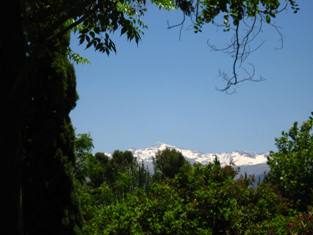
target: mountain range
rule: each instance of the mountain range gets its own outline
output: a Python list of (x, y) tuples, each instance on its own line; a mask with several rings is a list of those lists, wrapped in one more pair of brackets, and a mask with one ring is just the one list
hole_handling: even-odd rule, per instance
[[(149, 172), (153, 173), (153, 160), (157, 152), (164, 150), (167, 148), (174, 149), (177, 151), (181, 152), (185, 159), (191, 163), (196, 163), (207, 164), (213, 161), (216, 157), (220, 162), (222, 166), (228, 165), (231, 163), (233, 163), (235, 167), (239, 167), (239, 175), (247, 173), (249, 175), (261, 176), (268, 172), (269, 168), (267, 164), (267, 153), (263, 153), (259, 154), (255, 153), (251, 153), (240, 151), (229, 152), (213, 153), (202, 153), (197, 151), (181, 148), (172, 145), (161, 143), (146, 148), (140, 149), (128, 149), (128, 151), (131, 151), (139, 163), (143, 163), (145, 167), (149, 170)], [(109, 156), (112, 155), (109, 153), (105, 153)]]

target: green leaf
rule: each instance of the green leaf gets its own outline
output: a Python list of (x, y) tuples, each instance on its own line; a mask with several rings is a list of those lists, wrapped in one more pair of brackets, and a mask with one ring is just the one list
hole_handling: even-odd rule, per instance
[(266, 23), (268, 23), (268, 25), (271, 21), (271, 19), (270, 15), (266, 15)]

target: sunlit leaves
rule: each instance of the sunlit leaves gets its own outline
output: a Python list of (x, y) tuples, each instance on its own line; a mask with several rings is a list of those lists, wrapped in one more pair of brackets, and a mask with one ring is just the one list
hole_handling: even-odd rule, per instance
[(299, 127), (295, 122), (288, 132), (283, 132), (281, 137), (276, 140), (278, 151), (270, 154), (268, 162), (271, 168), (268, 180), (278, 187), (285, 197), (289, 198), (296, 205), (301, 209), (305, 209), (306, 205), (309, 203), (313, 204), (313, 128), (313, 118), (312, 116)]
[(154, 4), (161, 9), (170, 10), (172, 10), (176, 8), (175, 2), (172, 0), (152, 0), (153, 5)]
[[(194, 28), (195, 32), (201, 31), (202, 26), (208, 23), (214, 23), (215, 19), (220, 15), (223, 15), (225, 31), (229, 31), (230, 23), (235, 26), (239, 24), (239, 22), (246, 18), (258, 16), (264, 16), (267, 23), (271, 23), (271, 18), (275, 17), (283, 8), (288, 6), (282, 6), (283, 1), (275, 0), (210, 0), (205, 0), (201, 1), (199, 0), (196, 5), (195, 12), (196, 19)], [(291, 8), (293, 9), (295, 13), (299, 10), (299, 6), (297, 5), (296, 1), (292, 0), (287, 0), (286, 3), (289, 3)]]
[(91, 63), (87, 58), (83, 57), (77, 53), (76, 53), (70, 49), (69, 49), (68, 53), (68, 57), (69, 59), (77, 64), (91, 64)]
[(136, 14), (136, 10), (131, 6), (129, 2), (117, 2), (116, 7), (117, 7), (117, 11), (123, 12), (124, 13), (130, 16), (132, 16)]

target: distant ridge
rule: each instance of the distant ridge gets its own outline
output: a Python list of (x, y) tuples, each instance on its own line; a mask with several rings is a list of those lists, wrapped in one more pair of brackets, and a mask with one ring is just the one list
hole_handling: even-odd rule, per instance
[[(254, 153), (250, 153), (242, 151), (225, 152), (217, 153), (202, 153), (197, 151), (181, 148), (171, 145), (164, 143), (158, 142), (160, 143), (155, 144), (150, 147), (139, 149), (132, 148), (127, 150), (132, 152), (137, 161), (144, 164), (147, 169), (151, 172), (153, 172), (153, 160), (157, 152), (164, 150), (167, 148), (174, 149), (182, 153), (186, 160), (192, 163), (196, 163), (207, 164), (213, 161), (216, 157), (220, 162), (222, 166), (232, 163), (236, 166), (243, 170), (239, 173), (245, 173), (258, 175), (268, 171), (267, 158), (267, 153), (260, 154)], [(107, 155), (112, 156), (108, 152)]]

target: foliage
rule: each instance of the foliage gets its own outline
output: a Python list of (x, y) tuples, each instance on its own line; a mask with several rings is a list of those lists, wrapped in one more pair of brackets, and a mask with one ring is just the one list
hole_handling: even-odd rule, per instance
[[(22, 187), (22, 192), (20, 199), (23, 206), (22, 210), (24, 234), (79, 234), (79, 228), (81, 224), (80, 204), (77, 196), (76, 187), (74, 176), (75, 176), (74, 131), (69, 118), (69, 113), (75, 106), (77, 98), (76, 89), (76, 79), (74, 69), (66, 54), (69, 43), (69, 35), (62, 35), (55, 39), (50, 45), (51, 53), (44, 53), (39, 57), (33, 57), (32, 62), (38, 65), (27, 72), (28, 80), (25, 90), (29, 96), (24, 97), (27, 111), (20, 134), (24, 138), (21, 144), (23, 152), (22, 169), (23, 175), (21, 183)], [(39, 44), (31, 46), (33, 50), (39, 50)], [(38, 29), (41, 29), (41, 22), (37, 22)], [(30, 38), (32, 41), (36, 38)]]
[(68, 56), (69, 60), (76, 63), (77, 64), (91, 64), (91, 63), (87, 58), (83, 57), (69, 48), (68, 52)]
[(281, 137), (275, 140), (278, 149), (277, 152), (271, 152), (268, 161), (268, 163), (271, 169), (268, 176), (268, 181), (277, 186), (284, 196), (290, 200), (300, 209), (305, 210), (308, 205), (312, 205), (313, 201), (313, 134), (312, 130), (313, 126), (313, 115), (299, 127), (295, 122), (288, 132), (283, 132)]
[(182, 154), (174, 149), (172, 149), (166, 148), (165, 150), (161, 151), (158, 152), (155, 157), (155, 173), (158, 178), (158, 176), (162, 177), (173, 178), (184, 164), (187, 164), (187, 162)]
[(309, 212), (305, 213), (300, 213), (295, 216), (288, 221), (288, 230), (290, 234), (301, 234), (306, 235), (313, 234), (313, 212), (312, 208)]
[[(273, 173), (264, 181), (255, 186), (252, 176), (246, 176), (237, 177), (237, 171), (231, 166), (222, 166), (217, 159), (206, 165), (187, 163), (181, 153), (171, 149), (166, 149), (157, 153), (156, 159), (154, 163), (157, 176), (152, 176), (145, 170), (143, 165), (139, 165), (131, 152), (114, 151), (111, 158), (100, 152), (84, 159), (106, 170), (101, 171), (100, 178), (90, 176), (98, 174), (98, 167), (91, 167), (86, 171), (91, 180), (80, 182), (80, 191), (84, 220), (83, 233), (92, 235), (105, 234), (245, 234), (249, 235), (268, 234), (282, 235), (287, 234), (313, 234), (313, 222), (312, 209), (308, 201), (301, 201), (307, 207), (298, 207), (293, 198), (286, 197), (284, 189), (275, 184)], [(291, 142), (279, 139), (277, 143), (283, 143), (279, 151), (284, 151), (290, 154), (296, 150), (307, 153), (311, 147), (310, 134), (312, 117), (299, 128), (293, 127), (291, 133), (297, 133)], [(282, 174), (279, 170), (285, 171), (285, 165), (284, 161), (273, 162), (274, 156), (281, 156), (271, 153), (271, 164), (274, 164), (274, 172)], [(145, 176), (143, 183), (139, 183), (140, 172), (144, 172)], [(79, 134), (78, 141), (83, 136)], [(88, 150), (89, 145), (85, 145)]]
[[(111, 37), (112, 33), (117, 32), (126, 36), (127, 40), (134, 41), (138, 43), (147, 27), (142, 20), (147, 9), (145, 1), (139, 0), (126, 1), (124, 0), (115, 1), (105, 0), (99, 1), (89, 0), (76, 2), (72, 1), (49, 1), (49, 4), (37, 4), (36, 1), (28, 3), (27, 19), (26, 24), (27, 29), (31, 34), (35, 30), (29, 22), (42, 20), (44, 15), (44, 32), (50, 32), (41, 38), (44, 42), (72, 30), (76, 33), (80, 43), (85, 45), (86, 48), (92, 47), (97, 51), (108, 54), (111, 52), (116, 52), (116, 46)], [(253, 19), (259, 15), (268, 23), (284, 9), (288, 6), (295, 12), (300, 9), (295, 0), (263, 0), (251, 1), (241, 0), (235, 1), (231, 0), (213, 1), (168, 0), (152, 0), (151, 3), (162, 9), (169, 10), (178, 10), (182, 11), (184, 15), (192, 18), (195, 32), (200, 32), (204, 25), (211, 23), (215, 24), (220, 18), (223, 19), (223, 26), (225, 31), (229, 31), (232, 25), (235, 26), (245, 19)], [(89, 61), (70, 51), (69, 56), (74, 62), (83, 63), (87, 63)], [(60, 16), (58, 12), (65, 12)]]

